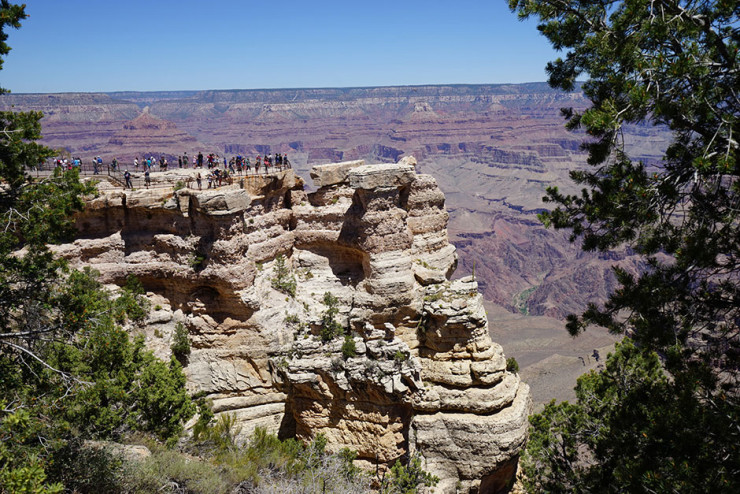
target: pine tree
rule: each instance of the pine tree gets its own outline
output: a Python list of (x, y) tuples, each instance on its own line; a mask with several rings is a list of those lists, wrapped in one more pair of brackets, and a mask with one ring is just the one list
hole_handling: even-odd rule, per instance
[[(547, 226), (572, 229), (572, 240), (581, 239), (585, 250), (607, 250), (625, 244), (648, 260), (648, 269), (637, 277), (617, 268), (620, 286), (603, 306), (591, 305), (581, 316), (569, 316), (567, 328), (575, 336), (594, 323), (630, 337), (637, 350), (611, 356), (637, 365), (656, 353), (668, 377), (664, 380), (653, 373), (640, 374), (636, 386), (647, 389), (660, 388), (660, 394), (646, 393), (642, 401), (624, 396), (617, 378), (593, 388), (591, 395), (579, 394), (573, 419), (566, 419), (570, 444), (546, 460), (539, 445), (530, 447), (531, 464), (541, 465), (528, 473), (549, 490), (558, 483), (548, 472), (564, 471), (564, 464), (576, 465), (569, 482), (574, 491), (589, 491), (600, 486), (609, 491), (666, 491), (670, 486), (681, 492), (738, 491), (740, 480), (740, 391), (738, 384), (740, 365), (740, 231), (738, 139), (740, 132), (740, 55), (740, 7), (736, 1), (640, 0), (509, 0), (510, 8), (522, 18), (537, 17), (539, 30), (564, 56), (547, 65), (550, 85), (570, 91), (585, 76), (581, 88), (593, 105), (581, 113), (565, 108), (568, 128), (586, 130), (589, 169), (571, 171), (572, 180), (584, 187), (579, 195), (564, 195), (553, 186), (544, 198), (557, 206), (540, 217)], [(668, 128), (674, 136), (659, 164), (648, 164), (633, 160), (624, 144), (623, 129), (627, 124), (653, 124)], [(550, 428), (563, 426), (564, 409), (550, 408), (533, 420), (535, 438)], [(630, 414), (670, 425), (674, 439), (653, 427), (640, 428), (644, 422), (621, 420)], [(656, 448), (630, 449), (626, 440), (601, 443), (601, 437), (615, 438), (620, 430), (635, 443), (648, 442)], [(603, 400), (604, 409), (590, 407), (589, 397), (605, 398), (614, 394), (620, 398)], [(638, 456), (620, 471), (614, 462), (628, 453)], [(681, 483), (693, 476), (707, 481), (705, 489), (699, 484)], [(681, 438), (687, 433), (696, 442), (690, 449)], [(711, 466), (700, 460), (710, 454), (718, 460)], [(608, 433), (592, 441), (583, 434), (588, 430), (593, 434)], [(655, 455), (654, 466), (647, 468), (649, 455)], [(602, 425), (588, 429), (594, 419)]]

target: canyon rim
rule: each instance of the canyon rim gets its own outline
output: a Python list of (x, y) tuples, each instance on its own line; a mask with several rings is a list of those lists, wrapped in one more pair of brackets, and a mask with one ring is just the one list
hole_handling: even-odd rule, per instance
[[(432, 176), (416, 173), (416, 160), (410, 156), (395, 163), (366, 165), (362, 160), (313, 166), (311, 173), (317, 190), (307, 193), (302, 180), (291, 169), (266, 176), (249, 176), (232, 185), (205, 190), (174, 186), (190, 170), (155, 173), (152, 189), (122, 190), (103, 181), (77, 220), (79, 235), (75, 242), (57, 247), (57, 253), (78, 267), (89, 266), (98, 270), (104, 283), (121, 284), (132, 274), (144, 284), (155, 309), (139, 329), (159, 356), (166, 357), (177, 326), (186, 327), (192, 351), (184, 363), (190, 391), (206, 393), (217, 413), (233, 413), (245, 436), (260, 425), (283, 436), (308, 440), (323, 432), (331, 449), (353, 448), (364, 465), (387, 464), (416, 452), (424, 456), (426, 469), (441, 478), (436, 492), (498, 492), (510, 483), (527, 436), (527, 417), (531, 409), (529, 390), (516, 373), (508, 371), (501, 346), (491, 341), (483, 300), (473, 275), (450, 281), (457, 264), (456, 248), (448, 242), (445, 197)], [(328, 316), (336, 322), (341, 334), (325, 334)]]

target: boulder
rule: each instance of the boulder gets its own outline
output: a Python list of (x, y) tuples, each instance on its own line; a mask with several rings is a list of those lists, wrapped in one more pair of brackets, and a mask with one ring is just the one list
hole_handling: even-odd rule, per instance
[(311, 177), (317, 187), (326, 187), (347, 182), (350, 170), (365, 165), (364, 159), (344, 162), (319, 165), (315, 165), (310, 172)]

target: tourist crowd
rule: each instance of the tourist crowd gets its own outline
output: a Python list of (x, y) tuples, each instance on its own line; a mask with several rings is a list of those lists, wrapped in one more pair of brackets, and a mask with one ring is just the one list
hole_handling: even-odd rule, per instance
[[(286, 154), (278, 153), (257, 155), (252, 162), (249, 157), (237, 155), (230, 158), (212, 153), (205, 155), (201, 152), (191, 158), (186, 152), (177, 158), (177, 168), (201, 168), (209, 169), (205, 177), (209, 188), (232, 182), (232, 176), (240, 176), (248, 174), (259, 174), (263, 169), (265, 174), (275, 171), (291, 168), (291, 164)], [(140, 170), (144, 171), (145, 186), (150, 185), (150, 173), (156, 171), (167, 171), (170, 166), (167, 156), (160, 156), (158, 160), (153, 156), (140, 158), (136, 156), (133, 161), (133, 168), (136, 173)], [(82, 167), (82, 160), (78, 157), (71, 158), (56, 158), (53, 166), (69, 170)], [(100, 156), (95, 156), (92, 160), (92, 166), (93, 174), (99, 174), (104, 170), (105, 166)], [(115, 157), (107, 166), (109, 170), (115, 172), (120, 170), (120, 164)], [(129, 169), (124, 169), (124, 176), (126, 187), (132, 187)], [(198, 188), (202, 188), (202, 177), (199, 172), (196, 177)]]
[[(250, 173), (260, 173), (261, 168), (267, 173), (292, 167), (286, 154), (276, 153), (272, 154), (258, 155), (251, 162), (249, 157), (237, 155), (230, 158), (211, 153), (207, 155), (199, 154), (190, 158), (185, 152), (183, 156), (178, 156), (177, 168), (204, 168), (217, 170), (222, 168), (224, 172), (239, 175)], [(166, 171), (170, 165), (166, 157), (162, 156), (157, 160), (152, 156), (148, 158), (134, 158), (133, 165), (137, 172), (141, 166), (142, 170), (155, 171)]]

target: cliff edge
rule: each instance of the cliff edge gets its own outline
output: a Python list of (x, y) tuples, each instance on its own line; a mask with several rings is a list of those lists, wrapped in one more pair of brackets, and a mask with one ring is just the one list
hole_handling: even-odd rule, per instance
[(515, 471), (518, 455), (526, 442), (528, 413), (531, 407), (528, 386), (508, 370), (501, 347), (491, 341), (481, 296), (472, 277), (449, 281), (457, 262), (455, 247), (448, 243), (445, 198), (432, 176), (416, 173), (413, 157), (394, 164), (365, 165), (362, 160), (315, 166), (310, 173), (318, 189), (309, 195), (291, 169), (268, 176), (248, 176), (233, 185), (207, 190), (173, 187), (175, 172), (152, 173), (153, 188), (132, 191), (103, 186), (77, 220), (80, 236), (75, 242), (56, 249), (75, 266), (90, 266), (100, 271), (104, 282), (122, 284), (130, 273), (138, 277), (149, 292), (154, 309), (142, 328), (148, 343), (161, 357), (167, 357), (176, 326), (186, 327), (192, 350), (184, 366), (190, 391), (207, 393), (217, 413), (234, 413), (245, 435), (258, 426), (306, 441), (323, 432), (331, 449), (353, 448), (362, 462), (387, 465), (413, 452), (423, 455), (426, 469), (442, 479), (435, 492), (497, 492), (505, 488)]

